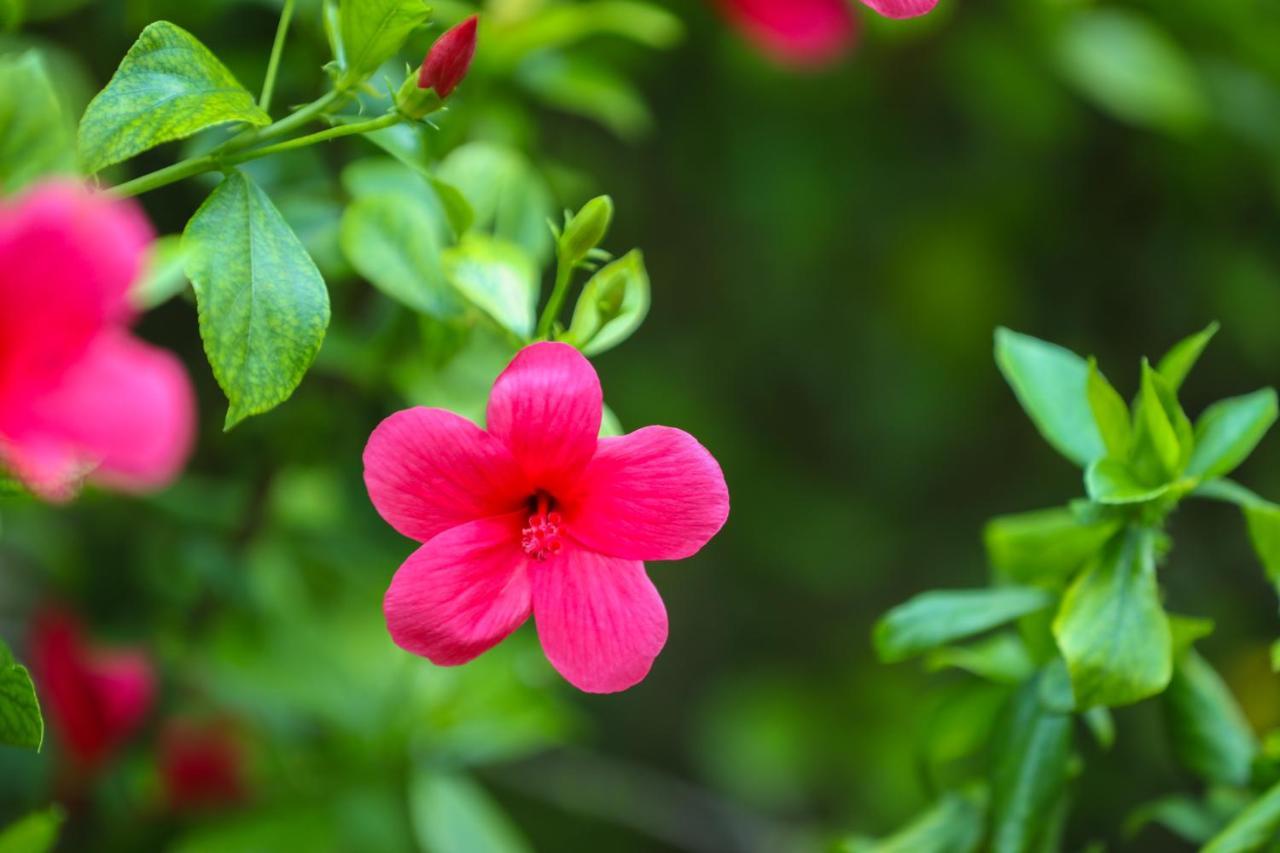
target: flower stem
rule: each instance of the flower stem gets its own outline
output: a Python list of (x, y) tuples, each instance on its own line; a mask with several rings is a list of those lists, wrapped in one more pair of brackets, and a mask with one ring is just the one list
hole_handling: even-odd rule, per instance
[(536, 339), (549, 336), (553, 326), (561, 311), (567, 295), (572, 276), (573, 265), (558, 263), (556, 279), (550, 296), (539, 319), (535, 334)]
[(259, 100), (259, 107), (265, 112), (269, 111), (279, 65), (288, 29), (294, 9), (294, 0), (285, 0), (279, 21), (269, 60), (262, 90)]

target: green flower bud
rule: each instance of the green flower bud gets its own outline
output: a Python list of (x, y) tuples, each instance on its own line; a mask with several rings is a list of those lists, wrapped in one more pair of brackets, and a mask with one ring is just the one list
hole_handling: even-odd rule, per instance
[(559, 239), (558, 250), (560, 262), (564, 264), (575, 264), (584, 259), (591, 250), (597, 247), (604, 237), (610, 225), (613, 213), (613, 204), (610, 196), (599, 196), (587, 202), (567, 224)]
[(434, 89), (419, 88), (417, 73), (408, 76), (398, 91), (396, 98), (396, 108), (399, 113), (412, 120), (420, 120), (425, 116), (440, 109), (444, 102)]
[(640, 325), (647, 313), (650, 301), (649, 279), (640, 250), (633, 250), (624, 256), (602, 268), (586, 283), (576, 305), (570, 325), (560, 339), (580, 349), (587, 355), (594, 355), (616, 346), (632, 334)]

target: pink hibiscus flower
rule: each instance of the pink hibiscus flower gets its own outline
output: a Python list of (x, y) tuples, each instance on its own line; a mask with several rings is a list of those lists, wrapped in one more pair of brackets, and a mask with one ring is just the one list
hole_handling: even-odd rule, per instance
[(74, 184), (60, 182), (42, 185), (13, 203), (0, 202), (0, 463), (36, 493), (50, 500), (68, 500), (85, 474), (106, 485), (131, 491), (163, 486), (178, 473), (188, 455), (194, 431), (194, 399), (188, 378), (178, 359), (133, 337), (127, 330), (133, 313), (126, 295), (140, 273), (152, 234), (138, 208)]
[[(764, 52), (781, 64), (798, 68), (823, 66), (840, 57), (852, 47), (856, 34), (856, 23), (850, 0), (718, 0), (720, 6), (730, 21)], [(881, 15), (892, 18), (906, 18), (920, 16), (932, 10), (938, 0), (862, 0), (865, 4)]]
[(392, 414), (375, 429), (364, 452), (365, 482), (376, 509), (397, 531), (423, 543), (396, 572), (383, 603), (391, 637), (401, 647), (441, 665), (460, 665), (494, 646), (533, 615), (543, 649), (553, 666), (571, 683), (586, 692), (607, 693), (627, 689), (644, 678), (667, 638), (668, 624), (663, 603), (641, 561), (681, 559), (695, 554), (724, 525), (729, 509), (728, 492), (718, 463), (693, 437), (677, 429), (653, 426), (619, 437), (599, 438), (603, 394), (594, 368), (576, 349), (562, 343), (537, 343), (522, 349), (495, 382), (487, 409), (488, 432), (449, 411), (418, 407)]

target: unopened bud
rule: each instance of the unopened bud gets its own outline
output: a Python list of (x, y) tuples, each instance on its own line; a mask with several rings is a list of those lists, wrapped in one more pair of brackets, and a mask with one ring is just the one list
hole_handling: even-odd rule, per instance
[(584, 259), (590, 251), (598, 246), (603, 239), (610, 225), (613, 213), (613, 203), (608, 195), (597, 197), (587, 202), (567, 224), (559, 240), (559, 257), (561, 263), (574, 264)]
[(569, 328), (559, 339), (577, 347), (588, 355), (594, 355), (617, 345), (638, 328), (647, 313), (649, 305), (649, 281), (641, 253), (636, 249), (599, 270), (586, 284), (576, 306)]
[(477, 16), (473, 15), (442, 34), (429, 50), (419, 72), (417, 85), (421, 89), (433, 89), (441, 100), (446, 99), (466, 75), (475, 52), (477, 37)]

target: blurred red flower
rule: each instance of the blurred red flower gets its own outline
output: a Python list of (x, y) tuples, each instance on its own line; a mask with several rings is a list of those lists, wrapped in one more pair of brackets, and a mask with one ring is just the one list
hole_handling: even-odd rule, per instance
[[(727, 18), (762, 51), (780, 64), (795, 68), (812, 68), (827, 65), (846, 53), (855, 44), (856, 22), (850, 0), (718, 0), (718, 4)], [(894, 18), (914, 17), (930, 12), (938, 0), (861, 0), (864, 4), (883, 16)]]
[(232, 725), (224, 720), (203, 722), (179, 718), (166, 723), (160, 737), (158, 753), (159, 769), (166, 803), (171, 810), (181, 812), (213, 810), (243, 802), (247, 792), (243, 774), (243, 755), (240, 743)]

